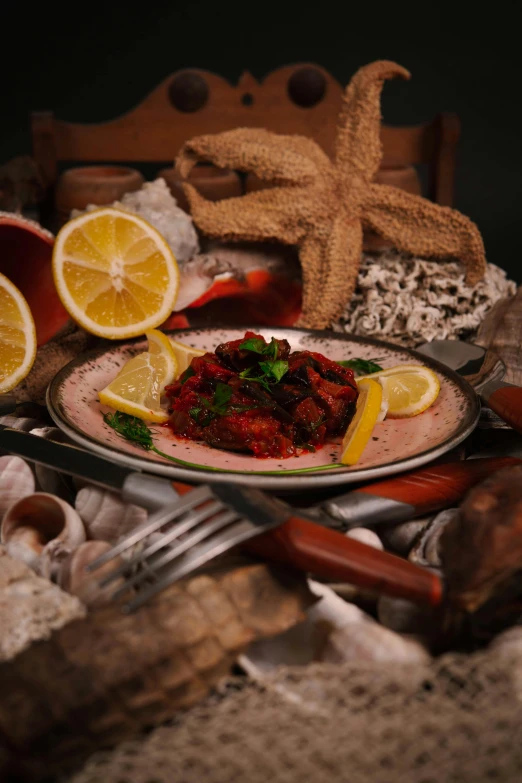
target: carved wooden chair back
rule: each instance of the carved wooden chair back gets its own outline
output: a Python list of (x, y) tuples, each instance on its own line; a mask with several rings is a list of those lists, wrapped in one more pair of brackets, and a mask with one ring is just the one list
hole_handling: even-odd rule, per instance
[[(51, 189), (56, 181), (59, 163), (172, 162), (184, 141), (201, 133), (216, 133), (236, 127), (264, 127), (274, 132), (305, 135), (314, 138), (328, 154), (332, 153), (343, 88), (327, 71), (316, 65), (299, 64), (276, 69), (260, 83), (246, 71), (235, 87), (214, 73), (195, 69), (180, 71), (168, 77), (131, 111), (111, 121), (97, 124), (70, 123), (57, 119), (52, 112), (33, 112), (31, 118), (33, 154)], [(405, 127), (382, 126), (383, 171), (426, 164), (429, 171), (429, 190), (425, 195), (441, 205), (451, 205), (453, 200), (456, 146), (459, 136), (459, 120), (454, 114), (440, 113), (428, 124)]]

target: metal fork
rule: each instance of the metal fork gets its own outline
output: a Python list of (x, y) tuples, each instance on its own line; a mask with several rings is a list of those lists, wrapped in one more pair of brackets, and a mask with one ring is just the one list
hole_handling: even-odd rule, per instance
[(290, 506), (258, 490), (226, 484), (199, 487), (194, 489), (176, 482), (176, 490), (186, 493), (171, 505), (154, 513), (147, 521), (109, 551), (90, 564), (88, 570), (93, 571), (134, 546), (143, 544), (144, 548), (107, 576), (100, 584), (104, 586), (123, 576), (124, 581), (113, 597), (120, 598), (131, 590), (136, 592), (121, 609), (130, 613), (175, 581), (193, 572), (216, 557), (241, 544), (248, 552), (322, 578), (348, 583), (380, 593), (406, 598), (413, 602), (437, 605), (441, 601), (443, 589), (440, 578), (434, 573), (388, 553), (375, 549), (297, 515)]
[[(191, 573), (213, 559), (252, 537), (282, 524), (289, 517), (286, 505), (257, 490), (218, 484), (193, 489), (173, 506), (156, 512), (145, 522), (109, 551), (88, 565), (86, 570), (93, 571), (138, 544), (145, 543), (145, 548), (133, 556), (103, 579), (99, 586), (104, 586), (126, 575), (125, 581), (112, 596), (116, 601), (132, 589), (138, 593), (121, 608), (130, 613), (172, 583)], [(150, 544), (146, 540), (163, 530)]]

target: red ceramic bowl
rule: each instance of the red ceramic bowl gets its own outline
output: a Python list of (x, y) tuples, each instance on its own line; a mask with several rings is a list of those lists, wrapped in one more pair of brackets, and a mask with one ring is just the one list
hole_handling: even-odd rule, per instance
[(35, 222), (13, 213), (0, 212), (0, 272), (18, 287), (29, 304), (35, 322), (38, 345), (44, 344), (68, 321), (69, 317), (57, 294), (52, 274), (52, 253), (55, 237)]

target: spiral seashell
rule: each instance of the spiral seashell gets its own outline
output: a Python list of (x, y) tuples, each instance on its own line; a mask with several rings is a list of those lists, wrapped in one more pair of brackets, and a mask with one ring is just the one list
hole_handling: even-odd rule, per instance
[(35, 492), (35, 480), (30, 466), (19, 457), (9, 455), (0, 457), (0, 522), (9, 507), (17, 501)]
[(123, 501), (119, 495), (95, 486), (89, 485), (78, 492), (75, 503), (75, 507), (85, 526), (89, 538), (114, 543), (122, 536), (147, 520), (147, 511), (140, 507)]
[(20, 499), (8, 508), (2, 520), (0, 538), (9, 555), (23, 561), (39, 574), (48, 578), (54, 578), (61, 564), (86, 538), (84, 526), (77, 512), (67, 503), (58, 497), (45, 493), (34, 493)]
[(123, 579), (121, 578), (103, 587), (100, 586), (101, 579), (123, 564), (123, 559), (116, 557), (92, 573), (86, 572), (86, 566), (108, 551), (113, 547), (106, 541), (85, 541), (65, 560), (57, 576), (58, 585), (64, 590), (75, 595), (87, 606), (100, 605), (110, 602), (113, 594), (123, 583)]

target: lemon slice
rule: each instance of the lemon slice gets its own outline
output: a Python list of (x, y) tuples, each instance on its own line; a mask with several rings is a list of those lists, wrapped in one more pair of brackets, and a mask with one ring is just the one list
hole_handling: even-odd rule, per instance
[(383, 389), (378, 381), (370, 379), (356, 380), (359, 393), (357, 400), (355, 414), (343, 438), (341, 462), (347, 465), (353, 465), (358, 462), (372, 434), (380, 415), (383, 395)]
[(26, 377), (34, 363), (36, 352), (36, 334), (34, 322), (28, 304), (21, 293), (4, 275), (0, 274), (0, 394), (12, 389)]
[(177, 341), (171, 338), (169, 338), (177, 360), (177, 378), (189, 367), (193, 358), (204, 355), (207, 352), (190, 346)]
[(386, 369), (365, 377), (379, 381), (383, 388), (383, 393), (387, 406), (387, 418), (408, 418), (422, 413), (434, 403), (440, 393), (440, 383), (436, 374), (430, 369), (422, 365), (399, 365), (394, 367)]
[(107, 207), (86, 213), (66, 223), (56, 237), (53, 254), (53, 275), (60, 299), (72, 318), (89, 332), (108, 339), (121, 339), (137, 336), (162, 323), (173, 311), (179, 287), (179, 270), (175, 259), (168, 245), (159, 232), (140, 217), (114, 208)]
[(156, 329), (146, 333), (149, 350), (138, 355), (129, 360), (110, 384), (98, 394), (101, 403), (114, 409), (152, 422), (163, 423), (168, 420), (168, 415), (161, 405), (161, 395), (166, 385), (172, 382), (177, 373), (177, 360), (168, 338)]

